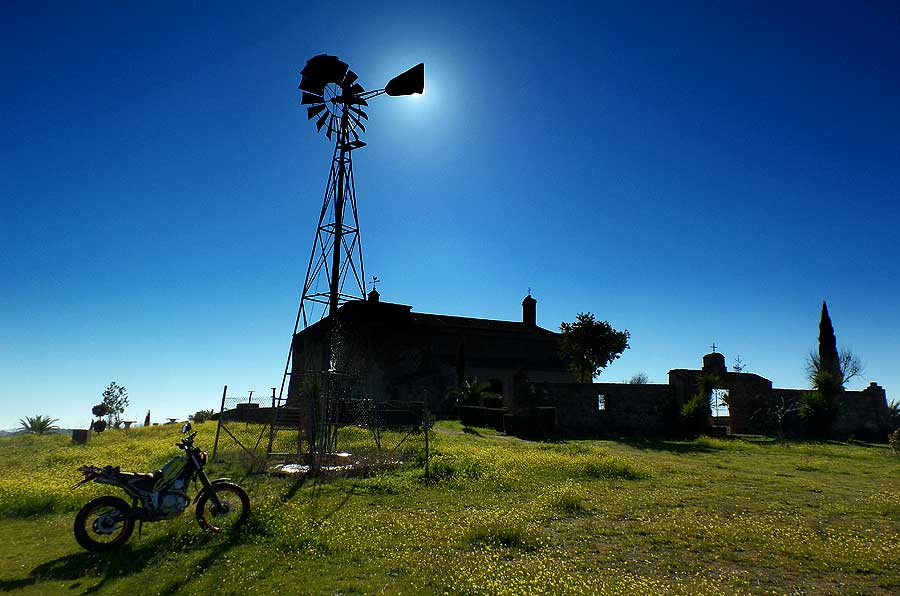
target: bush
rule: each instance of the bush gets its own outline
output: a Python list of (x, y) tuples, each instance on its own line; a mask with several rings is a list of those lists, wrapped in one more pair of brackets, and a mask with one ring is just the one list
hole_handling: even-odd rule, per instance
[(825, 440), (830, 436), (833, 422), (836, 416), (836, 405), (834, 397), (830, 394), (820, 391), (811, 391), (803, 394), (800, 399), (798, 414), (803, 421), (808, 435)]
[(710, 405), (713, 388), (722, 383), (721, 379), (716, 375), (703, 373), (697, 379), (697, 392), (679, 408), (680, 425), (681, 431), (684, 436), (695, 438), (700, 435), (708, 432), (711, 427), (710, 422), (711, 409)]
[(59, 420), (57, 419), (51, 419), (49, 416), (37, 415), (33, 417), (27, 417), (24, 419), (20, 419), (20, 423), (21, 427), (25, 432), (37, 434), (44, 434), (52, 430), (58, 430), (58, 427), (53, 424)]
[(211, 419), (215, 412), (211, 409), (206, 410), (200, 410), (193, 414), (190, 418), (193, 422), (197, 423), (201, 423)]
[(900, 453), (900, 428), (899, 428), (889, 435), (889, 443), (891, 448), (896, 452)]

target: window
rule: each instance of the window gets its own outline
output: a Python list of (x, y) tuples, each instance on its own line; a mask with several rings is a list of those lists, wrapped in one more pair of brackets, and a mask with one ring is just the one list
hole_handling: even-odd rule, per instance
[(597, 403), (598, 411), (605, 411), (606, 409), (606, 396), (603, 394), (598, 394), (597, 399)]

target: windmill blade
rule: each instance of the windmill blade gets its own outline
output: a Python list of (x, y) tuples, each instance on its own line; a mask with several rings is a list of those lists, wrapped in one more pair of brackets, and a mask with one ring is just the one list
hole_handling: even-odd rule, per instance
[(343, 81), (348, 70), (348, 65), (336, 57), (325, 54), (321, 54), (309, 59), (301, 71), (302, 79), (299, 89), (313, 93), (321, 94), (325, 86), (329, 83), (340, 85)]
[(338, 57), (325, 54), (321, 54), (309, 59), (300, 74), (316, 81), (340, 83), (342, 81), (348, 67), (346, 63), (342, 62)]
[(354, 139), (354, 140), (358, 141), (359, 139), (359, 135), (356, 131), (355, 127), (350, 129), (350, 133), (353, 135)]
[(367, 120), (368, 120), (368, 115), (362, 110), (358, 108), (351, 106), (347, 106), (350, 110), (350, 111)]
[(306, 76), (304, 76), (301, 81), (298, 87), (300, 90), (309, 92), (315, 94), (323, 94), (325, 83)]
[(331, 141), (331, 137), (333, 130), (333, 122), (334, 118), (328, 120), (328, 125), (327, 129), (326, 138)]
[(300, 74), (305, 77), (320, 78), (319, 76), (323, 67), (323, 61), (327, 62), (328, 58), (337, 58), (335, 57), (330, 57), (326, 54), (321, 54), (308, 59)]
[(324, 98), (323, 95), (316, 94), (312, 93), (304, 92), (301, 99), (301, 104), (316, 104), (324, 102)]
[(356, 127), (360, 128), (363, 132), (367, 131), (365, 127), (359, 119), (352, 116), (349, 118), (352, 120)]
[(342, 89), (346, 90), (354, 83), (358, 80), (358, 75), (354, 72), (352, 70), (348, 70), (346, 75), (343, 80), (341, 84)]
[(368, 104), (366, 100), (360, 97), (354, 97), (350, 100), (346, 102), (349, 104), (354, 104), (364, 106), (368, 106)]
[(342, 83), (349, 68), (348, 64), (338, 59), (339, 58), (333, 56), (334, 60), (331, 64), (327, 73), (328, 78), (328, 82), (332, 82), (338, 85)]
[(364, 92), (364, 88), (359, 84), (355, 83), (349, 88), (348, 92), (353, 95), (357, 95), (363, 92)]
[(325, 103), (319, 105), (307, 108), (308, 118), (310, 120), (320, 113), (326, 108)]
[(327, 111), (316, 121), (317, 132), (320, 132), (325, 123), (328, 119), (330, 115)]

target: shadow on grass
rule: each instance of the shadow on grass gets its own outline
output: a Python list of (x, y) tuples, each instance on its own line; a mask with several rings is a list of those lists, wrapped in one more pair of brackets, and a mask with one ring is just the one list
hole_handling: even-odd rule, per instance
[(716, 453), (723, 450), (706, 444), (683, 440), (659, 438), (625, 437), (620, 437), (615, 440), (637, 449), (656, 451), (663, 451), (673, 453)]
[[(83, 594), (93, 593), (101, 589), (109, 580), (130, 575), (142, 571), (159, 551), (167, 549), (163, 539), (159, 539), (136, 548), (125, 547), (118, 551), (106, 553), (77, 552), (39, 565), (32, 570), (27, 577), (16, 579), (0, 579), (0, 591), (10, 591), (47, 581), (73, 581), (101, 577), (101, 582), (84, 590)], [(80, 582), (70, 588), (80, 587)]]
[[(171, 553), (173, 536), (163, 536), (135, 547), (125, 546), (119, 550), (103, 553), (76, 552), (41, 564), (30, 571), (27, 577), (12, 579), (0, 579), (0, 592), (8, 592), (52, 581), (75, 582), (68, 588), (73, 591), (83, 587), (83, 582), (100, 578), (100, 582), (84, 587), (80, 594), (87, 595), (99, 592), (111, 581), (139, 573), (152, 564), (157, 555)], [(185, 577), (172, 582), (158, 593), (167, 596), (178, 592), (196, 576), (204, 572), (214, 564), (216, 560), (240, 542), (242, 534), (236, 533), (229, 536), (193, 565)], [(185, 548), (200, 548), (209, 540), (208, 535), (200, 535), (195, 542)]]
[(169, 596), (178, 592), (196, 577), (206, 572), (206, 570), (213, 566), (217, 560), (240, 542), (241, 536), (240, 532), (235, 534), (231, 534), (221, 543), (217, 545), (206, 555), (192, 565), (189, 572), (183, 577), (174, 581), (169, 584), (159, 592), (160, 596)]

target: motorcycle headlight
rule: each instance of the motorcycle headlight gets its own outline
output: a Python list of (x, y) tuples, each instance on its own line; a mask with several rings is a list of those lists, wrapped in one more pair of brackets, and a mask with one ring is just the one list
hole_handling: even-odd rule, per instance
[(207, 462), (207, 452), (204, 451), (199, 453), (198, 459), (201, 465), (205, 466)]

